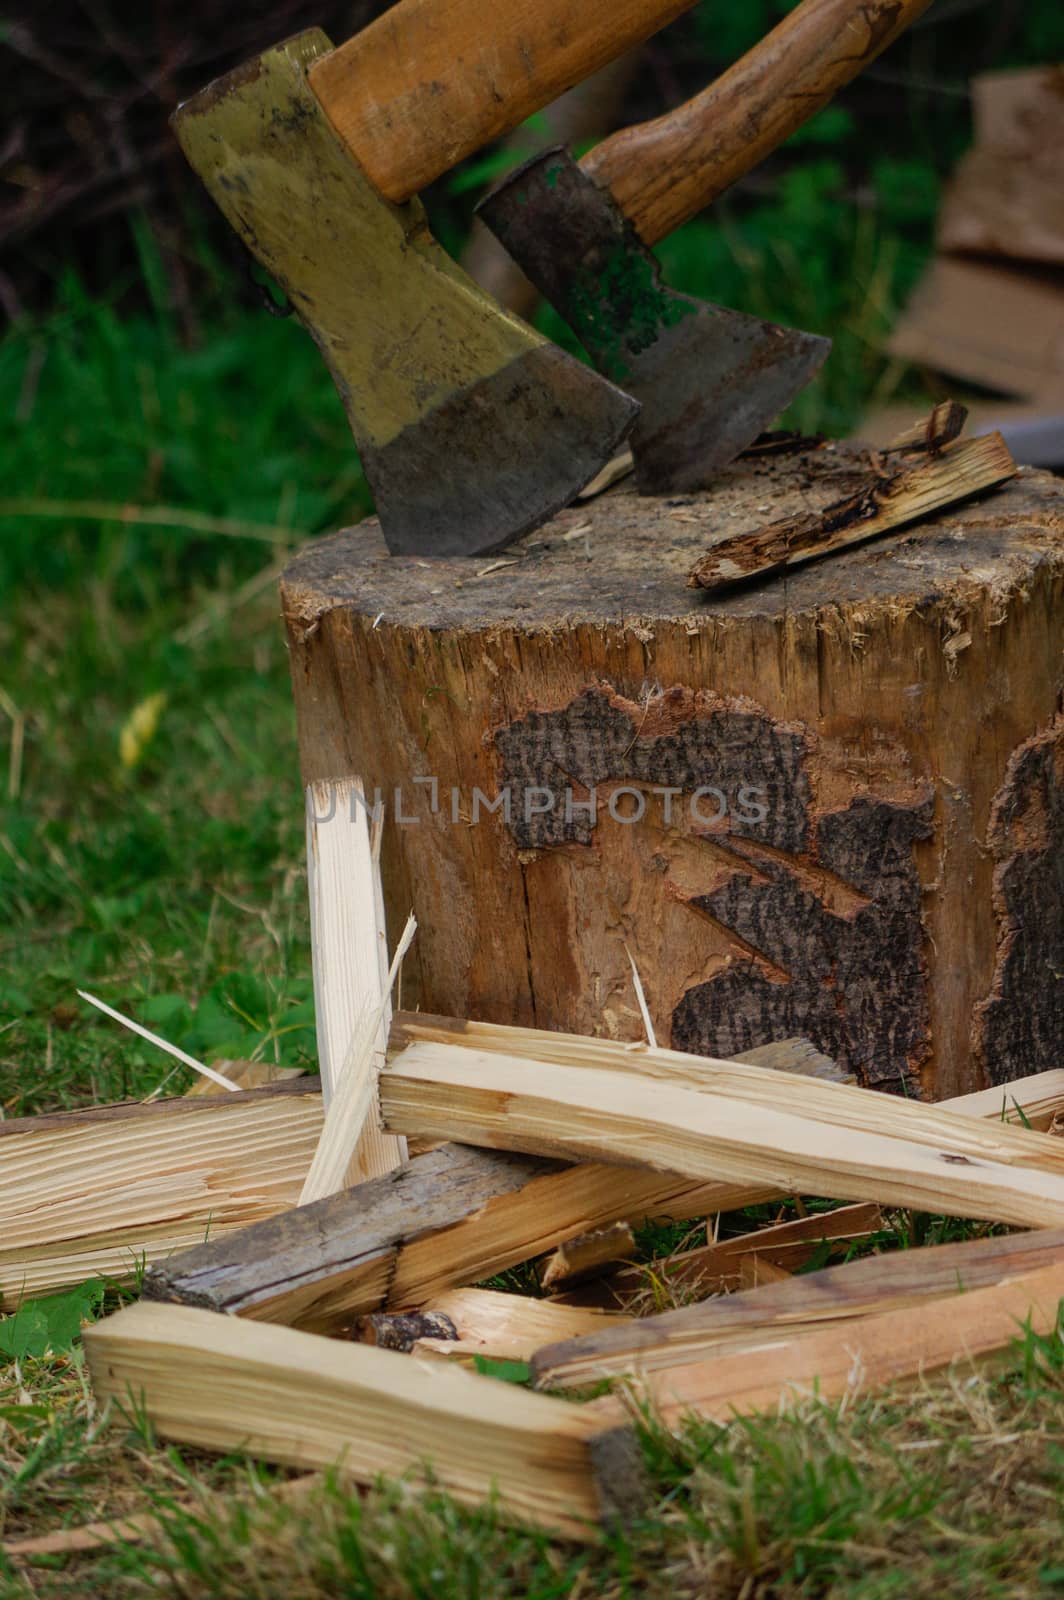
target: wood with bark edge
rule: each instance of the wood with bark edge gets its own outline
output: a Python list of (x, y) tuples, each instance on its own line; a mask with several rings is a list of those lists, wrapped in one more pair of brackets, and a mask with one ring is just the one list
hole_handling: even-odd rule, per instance
[(629, 1223), (621, 1221), (600, 1229), (563, 1240), (541, 1266), (540, 1285), (545, 1289), (573, 1283), (580, 1279), (595, 1275), (623, 1261), (632, 1259), (637, 1253), (636, 1242)]
[(140, 1302), (124, 1309), (85, 1330), (85, 1349), (97, 1402), (134, 1405), (162, 1437), (228, 1453), (236, 1449), (285, 1464), (336, 1468), (359, 1483), (372, 1484), (380, 1474), (418, 1476), (427, 1464), (431, 1481), (463, 1502), (478, 1504), (494, 1493), (502, 1515), (578, 1538), (593, 1539), (599, 1526), (614, 1516), (633, 1515), (646, 1496), (634, 1432), (566, 1403), (441, 1364), (420, 1363), (396, 1352), (326, 1339), (281, 1326), (243, 1325), (195, 1308)]
[(791, 1081), (785, 1110), (779, 1110), (779, 1079), (755, 1067), (690, 1060), (677, 1053), (645, 1051), (643, 1072), (625, 1047), (614, 1047), (617, 1067), (556, 1065), (545, 1048), (540, 1057), (492, 1054), (457, 1044), (412, 1043), (392, 1060), (380, 1077), (381, 1115), (389, 1132), (441, 1134), (484, 1146), (578, 1160), (598, 1160), (684, 1174), (692, 1179), (775, 1184), (784, 1190), (850, 1200), (871, 1199), (938, 1213), (1037, 1227), (1064, 1224), (1064, 1149), (1055, 1138), (1002, 1124), (994, 1127), (937, 1108), (809, 1079)]
[[(530, 1158), (444, 1145), (414, 1160), (406, 1170), (154, 1264), (145, 1275), (145, 1295), (329, 1333), (345, 1329), (356, 1318), (388, 1305), (402, 1309), (437, 1302), (443, 1291), (487, 1276), (540, 1254), (579, 1229), (622, 1216), (667, 1216), (676, 1220), (786, 1197), (769, 1185), (691, 1184), (680, 1179), (601, 1165), (563, 1166)], [(1064, 1101), (1064, 1086), (1054, 1102), (1043, 1075), (1009, 1089), (1020, 1107), (1030, 1102), (1047, 1121)], [(1001, 1106), (976, 1095), (974, 1112), (1000, 1121)], [(409, 1026), (409, 1014), (396, 1013), (392, 1034)], [(482, 1038), (490, 1032), (474, 1024)]]
[[(1052, 1336), (1058, 1324), (1058, 1306), (1064, 1295), (1064, 1263), (1059, 1261), (1009, 1281), (962, 1293), (953, 1292), (936, 1301), (857, 1319), (846, 1326), (784, 1337), (770, 1336), (740, 1352), (718, 1354), (704, 1361), (653, 1370), (636, 1384), (666, 1426), (680, 1425), (690, 1415), (726, 1421), (738, 1414), (781, 1408), (813, 1393), (825, 1401), (919, 1379), (954, 1365), (966, 1376), (1006, 1356), (1029, 1328), (1033, 1334)], [(792, 1285), (774, 1285), (751, 1293), (786, 1292)]]
[(823, 1329), (837, 1333), (842, 1323), (891, 1310), (912, 1307), (955, 1294), (1003, 1284), (1044, 1268), (1064, 1264), (1064, 1230), (1056, 1229), (959, 1242), (868, 1257), (797, 1277), (787, 1283), (719, 1297), (543, 1347), (532, 1356), (533, 1379), (544, 1387), (576, 1386), (637, 1370), (645, 1371), (758, 1348), (768, 1341)]
[(149, 1263), (269, 1217), (295, 1205), (323, 1126), (318, 1078), (306, 1077), (245, 1092), (98, 1107), (0, 1122), (0, 1310), (13, 1311), (23, 1298), (51, 1293), (95, 1277), (129, 1280), (143, 1260)]
[(478, 0), (403, 0), (311, 68), (310, 82), (336, 130), (381, 193), (396, 203), (410, 198), (470, 154), (506, 132), (689, 9), (694, 0), (522, 0), (498, 0), (488, 20)]
[(860, 491), (818, 512), (804, 513), (767, 526), (756, 534), (717, 541), (692, 569), (687, 585), (713, 592), (832, 554), (917, 521), (995, 487), (1015, 475), (1017, 468), (999, 432), (961, 442), (887, 478), (872, 473)]
[[(547, 1251), (571, 1235), (618, 1219), (663, 1216), (680, 1219), (776, 1198), (776, 1190), (764, 1185), (694, 1184), (679, 1178), (591, 1164), (575, 1167), (443, 1145), (412, 1161), (406, 1170), (274, 1218), (270, 1227), (246, 1230), (238, 1239), (215, 1240), (153, 1265), (145, 1276), (145, 1295), (322, 1331), (338, 1331), (383, 1306), (416, 1307), (451, 1286), (480, 1279)], [(771, 1061), (774, 1070), (810, 1066), (810, 1048), (799, 1039), (752, 1052), (750, 1059)], [(400, 1012), (393, 1023), (393, 1036), (405, 1015)], [(431, 1017), (418, 1023), (442, 1025)]]
[[(991, 898), (995, 863), (980, 844), (1012, 753), (1056, 716), (1064, 613), (1064, 485), (1027, 468), (995, 494), (903, 532), (716, 599), (684, 590), (685, 576), (717, 531), (740, 533), (855, 493), (867, 475), (867, 454), (846, 445), (740, 460), (707, 492), (658, 502), (620, 488), (556, 518), (487, 571), (469, 561), (389, 559), (374, 521), (312, 544), (288, 567), (283, 586), (304, 778), (361, 771), (387, 802), (382, 868), (391, 922), (415, 908), (421, 929), (404, 974), (404, 1002), (432, 1011), (633, 1039), (642, 1033), (624, 943), (636, 956), (658, 1038), (721, 1057), (800, 1032), (861, 1080), (939, 1098), (984, 1086), (983, 1066), (973, 1047), (973, 1009), (990, 991), (998, 945)], [(708, 779), (727, 791), (728, 815), (712, 828), (691, 821), (690, 797)], [(555, 813), (524, 822), (521, 799), (532, 785), (553, 791)], [(744, 822), (736, 798), (743, 783), (762, 788), (767, 820)], [(597, 784), (598, 819), (564, 818), (565, 788), (579, 801)], [(476, 790), (494, 803), (507, 785), (514, 799), (511, 821), (481, 805), (471, 827)], [(625, 786), (637, 788), (647, 807), (640, 825), (619, 825), (608, 812), (637, 808)], [(1042, 1066), (1004, 1051), (996, 1070), (1012, 1078)], [(438, 813), (412, 778), (438, 779)], [(658, 785), (682, 790), (667, 822)], [(396, 823), (395, 790), (416, 824)]]
[(695, 99), (653, 121), (620, 131), (594, 148), (580, 163), (598, 185), (608, 188), (644, 242), (651, 245), (664, 238), (772, 152), (898, 37), (930, 5), (930, 0), (807, 0)]

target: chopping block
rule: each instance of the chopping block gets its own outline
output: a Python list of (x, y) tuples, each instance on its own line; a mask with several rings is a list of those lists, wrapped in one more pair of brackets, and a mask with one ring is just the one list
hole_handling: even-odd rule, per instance
[(801, 1033), (868, 1085), (938, 1099), (1058, 1065), (1064, 1053), (1064, 727), (1060, 709), (1064, 605), (1064, 483), (1027, 468), (997, 494), (773, 580), (710, 598), (684, 586), (688, 571), (713, 541), (844, 499), (867, 474), (867, 458), (851, 445), (741, 458), (707, 492), (644, 498), (624, 486), (565, 512), (495, 560), (390, 558), (374, 519), (305, 546), (282, 579), (304, 782), (356, 774), (384, 812), (382, 867), (392, 937), (412, 906), (420, 928), (405, 971), (402, 1003), (439, 1013), (628, 1039), (644, 1037), (631, 967), (637, 967), (659, 1044), (722, 1057)]

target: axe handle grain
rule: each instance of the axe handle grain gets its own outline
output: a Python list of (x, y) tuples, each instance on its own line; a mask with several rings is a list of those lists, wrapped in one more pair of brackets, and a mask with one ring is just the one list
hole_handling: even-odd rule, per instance
[(394, 203), (408, 199), (483, 145), (504, 134), (551, 101), (688, 10), (694, 0), (494, 0), (489, 8), (480, 0), (400, 0), (373, 23), (310, 68), (310, 82), (334, 126), (377, 189)]
[(928, 6), (931, 0), (806, 0), (697, 98), (658, 119), (620, 131), (598, 145), (579, 163), (598, 186), (608, 188), (645, 243), (651, 246), (686, 221), (778, 147), (898, 37)]

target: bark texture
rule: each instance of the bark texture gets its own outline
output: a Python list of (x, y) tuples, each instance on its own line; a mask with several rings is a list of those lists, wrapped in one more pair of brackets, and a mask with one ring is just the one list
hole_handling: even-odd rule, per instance
[[(849, 446), (740, 460), (709, 491), (667, 499), (643, 499), (625, 487), (565, 513), (494, 561), (390, 559), (374, 521), (312, 544), (290, 564), (283, 586), (305, 780), (357, 774), (385, 801), (383, 868), (392, 926), (414, 906), (421, 927), (404, 976), (404, 1000), (441, 1013), (626, 1038), (643, 1034), (626, 946), (636, 961), (660, 1043), (724, 1056), (800, 1032), (863, 1082), (942, 1097), (1055, 1065), (1063, 1026), (1045, 958), (1030, 940), (1054, 941), (1050, 879), (1020, 840), (999, 792), (1036, 781), (1024, 775), (1058, 717), (1064, 609), (1064, 486), (1031, 469), (985, 499), (786, 575), (710, 598), (685, 588), (687, 572), (711, 543), (845, 499), (866, 477), (868, 459)], [(1040, 778), (1043, 856), (1063, 809)], [(1025, 1043), (1011, 1041), (1009, 1017), (1027, 1008)]]

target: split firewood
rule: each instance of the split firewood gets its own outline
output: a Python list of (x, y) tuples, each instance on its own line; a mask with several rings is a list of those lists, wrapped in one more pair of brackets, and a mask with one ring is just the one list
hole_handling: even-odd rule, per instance
[(720, 540), (699, 561), (688, 576), (688, 586), (715, 592), (755, 577), (759, 578), (853, 546), (917, 521), (999, 485), (1015, 475), (1017, 468), (1000, 434), (995, 432), (967, 441), (960, 441), (915, 465), (887, 475), (873, 475), (859, 492), (818, 512), (801, 513), (758, 531)]
[(1048, 1267), (1064, 1267), (1064, 1229), (1029, 1232), (871, 1256), (747, 1292), (731, 1294), (604, 1329), (538, 1350), (532, 1359), (533, 1379), (545, 1388), (576, 1387), (604, 1378), (762, 1348), (784, 1336), (826, 1329), (838, 1339), (842, 1324), (883, 1312), (914, 1307), (952, 1295), (1008, 1283)]
[[(535, 1256), (592, 1221), (661, 1216), (681, 1220), (786, 1197), (777, 1184), (693, 1183), (678, 1177), (597, 1164), (571, 1166), (447, 1144), (411, 1162), (408, 1169), (158, 1262), (145, 1275), (146, 1295), (324, 1331), (342, 1331), (356, 1318), (388, 1305), (404, 1309), (431, 1303), (446, 1288), (480, 1280)], [(1009, 1084), (1009, 1105), (1049, 1119), (1054, 1108), (1064, 1107), (1064, 1070)], [(959, 1097), (958, 1114), (983, 1114), (994, 1129), (1000, 1124), (1003, 1101), (992, 1094)], [(567, 1036), (473, 1024), (481, 1046), (505, 1033), (515, 1044), (526, 1031), (547, 1046), (566, 1047)], [(885, 1098), (862, 1092), (875, 1108)], [(397, 1018), (392, 1029), (408, 1027), (409, 1018)]]
[(359, 1335), (361, 1342), (389, 1350), (409, 1352), (419, 1340), (454, 1341), (458, 1340), (458, 1332), (452, 1319), (443, 1312), (414, 1311), (402, 1313), (374, 1313), (362, 1319), (359, 1325)]
[(842, 1252), (883, 1226), (882, 1210), (876, 1203), (864, 1202), (777, 1224), (658, 1259), (645, 1266), (630, 1266), (612, 1274), (605, 1283), (566, 1294), (566, 1304), (587, 1304), (585, 1297), (595, 1292), (594, 1303), (610, 1307), (628, 1307), (636, 1296), (651, 1295), (658, 1299), (682, 1293), (686, 1298), (701, 1298), (712, 1293), (731, 1292), (744, 1285), (745, 1263), (756, 1257), (763, 1267), (776, 1266), (787, 1275), (810, 1262), (819, 1251)]
[[(324, 1331), (342, 1331), (356, 1318), (387, 1306), (408, 1310), (453, 1285), (480, 1280), (542, 1253), (576, 1233), (623, 1218), (668, 1217), (679, 1220), (781, 1197), (770, 1184), (693, 1183), (681, 1177), (601, 1165), (562, 1166), (514, 1155), (495, 1155), (447, 1144), (411, 1161), (409, 1168), (277, 1218), (273, 1227), (248, 1229), (239, 1239), (215, 1240), (156, 1264), (147, 1274), (144, 1291), (151, 1296)], [(399, 1013), (392, 1027), (392, 1041), (415, 1034), (450, 1036), (466, 1027), (486, 1046), (512, 1036), (508, 1030)], [(775, 1070), (808, 1063), (811, 1047), (804, 1040), (749, 1051), (744, 1061), (771, 1060)]]
[[(348, 1136), (343, 1149), (336, 1151), (329, 1172), (314, 1168), (312, 1189), (303, 1198), (316, 1199), (344, 1185), (378, 1176), (400, 1166), (407, 1156), (404, 1142), (381, 1133), (373, 1113), (373, 1083), (384, 1057), (390, 1013), (387, 986), (388, 958), (377, 842), (372, 836), (365, 792), (359, 779), (354, 778), (310, 784), (306, 792), (306, 832), (311, 943), (319, 1065), (326, 1113), (344, 1081), (343, 1123)], [(333, 1166), (341, 1170), (341, 1180), (330, 1187)], [(365, 1079), (368, 1093), (359, 1095)]]
[(0, 1122), (0, 1311), (14, 1310), (23, 1298), (54, 1292), (94, 1277), (129, 1279), (144, 1259), (150, 1262), (228, 1233), (295, 1206), (324, 1124), (317, 1077), (305, 1077), (246, 1092), (115, 1105)]
[(786, 1268), (754, 1253), (740, 1257), (740, 1289), (749, 1290), (770, 1284), (789, 1281), (792, 1275)]
[[(392, 1132), (440, 1134), (485, 1146), (571, 1159), (586, 1158), (680, 1173), (691, 1179), (774, 1183), (782, 1189), (848, 1200), (872, 1199), (932, 1212), (1039, 1227), (1064, 1224), (1064, 1153), (1056, 1139), (1005, 1124), (992, 1127), (935, 1107), (807, 1078), (791, 1079), (784, 1099), (777, 1074), (755, 1067), (548, 1033), (505, 1056), (457, 1044), (413, 1043), (394, 1057), (379, 1079), (383, 1122)], [(584, 1062), (579, 1066), (557, 1064), (560, 1058)]]
[(958, 438), (962, 431), (968, 416), (968, 409), (961, 403), (948, 399), (936, 405), (927, 416), (895, 436), (882, 450), (881, 454), (918, 450), (934, 455)]
[[(879, 1313), (849, 1323), (846, 1327), (764, 1339), (746, 1351), (720, 1354), (693, 1364), (641, 1372), (636, 1387), (666, 1425), (678, 1425), (693, 1416), (729, 1421), (735, 1414), (769, 1410), (773, 1413), (812, 1393), (825, 1401), (925, 1377), (956, 1362), (965, 1375), (993, 1363), (1014, 1346), (1026, 1326), (1036, 1335), (1053, 1335), (1064, 1290), (1064, 1261), (1001, 1284), (962, 1293), (956, 1291), (930, 1304)], [(752, 1295), (789, 1291), (788, 1284), (752, 1291)]]
[(588, 1232), (563, 1242), (542, 1265), (540, 1280), (543, 1289), (571, 1283), (600, 1273), (604, 1270), (623, 1261), (633, 1259), (637, 1252), (637, 1246), (630, 1224), (624, 1221), (619, 1221), (606, 1228)]
[(592, 1220), (610, 1222), (620, 1215), (693, 1217), (774, 1197), (776, 1191), (764, 1184), (694, 1183), (681, 1177), (594, 1164), (576, 1166), (448, 1144), (411, 1161), (404, 1170), (271, 1218), (269, 1222), (154, 1263), (145, 1276), (145, 1296), (323, 1332), (344, 1332), (356, 1319), (385, 1307), (408, 1309), (436, 1302), (443, 1290), (484, 1279), (541, 1253)]
[(432, 1310), (451, 1319), (459, 1335), (450, 1352), (435, 1348), (441, 1341), (420, 1341), (427, 1346), (424, 1353), (470, 1360), (475, 1353), (495, 1359), (530, 1360), (533, 1353), (546, 1344), (603, 1331), (631, 1320), (617, 1312), (578, 1308), (524, 1295), (474, 1288), (461, 1288), (448, 1291), (433, 1299)]
[(492, 1496), (501, 1513), (569, 1537), (593, 1538), (603, 1521), (636, 1513), (646, 1500), (639, 1448), (633, 1431), (584, 1408), (440, 1363), (417, 1362), (395, 1352), (323, 1338), (284, 1327), (241, 1324), (204, 1310), (139, 1302), (85, 1330), (85, 1348), (96, 1399), (120, 1410), (135, 1395), (138, 1416), (151, 1422), (160, 1437), (224, 1452), (241, 1450), (270, 1461), (340, 1470), (357, 1482), (371, 1484), (382, 1474), (423, 1480), (475, 1505)]

